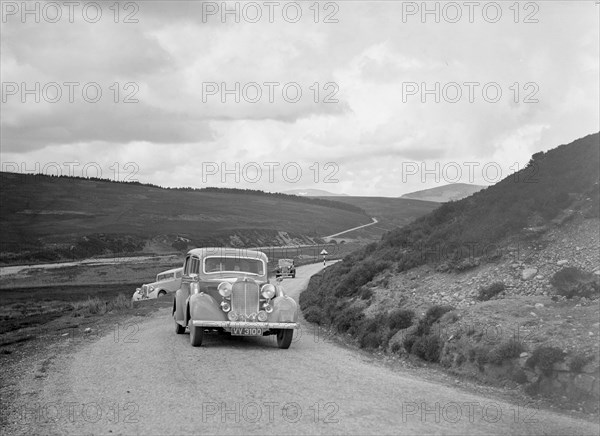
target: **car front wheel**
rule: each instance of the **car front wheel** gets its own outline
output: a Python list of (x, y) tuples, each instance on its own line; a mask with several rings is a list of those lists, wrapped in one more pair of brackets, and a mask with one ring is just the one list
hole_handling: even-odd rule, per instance
[(293, 329), (280, 329), (277, 334), (277, 344), (279, 348), (284, 349), (288, 349), (290, 346), (292, 341), (293, 335)]
[(190, 342), (192, 346), (196, 347), (201, 346), (203, 337), (203, 327), (194, 326), (190, 326)]
[(162, 290), (158, 293), (157, 298), (160, 298), (166, 295), (166, 292)]

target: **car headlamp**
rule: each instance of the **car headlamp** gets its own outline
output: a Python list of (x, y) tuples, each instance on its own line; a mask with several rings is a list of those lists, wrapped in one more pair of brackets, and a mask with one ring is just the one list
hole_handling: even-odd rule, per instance
[(231, 310), (231, 306), (230, 305), (227, 301), (223, 301), (222, 303), (221, 301), (221, 309), (225, 312), (229, 312)]
[(270, 284), (266, 284), (262, 286), (261, 290), (261, 294), (264, 298), (268, 299), (272, 299), (275, 294), (275, 289), (274, 285)]
[(218, 285), (218, 291), (221, 296), (225, 298), (228, 298), (231, 294), (232, 287), (231, 283), (227, 282), (223, 282)]

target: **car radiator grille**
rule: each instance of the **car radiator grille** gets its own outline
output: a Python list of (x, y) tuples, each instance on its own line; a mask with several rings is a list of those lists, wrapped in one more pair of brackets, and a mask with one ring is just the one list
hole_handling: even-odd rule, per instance
[(233, 284), (231, 296), (231, 310), (239, 314), (249, 315), (258, 312), (259, 302), (259, 289), (257, 283), (245, 282), (237, 282)]

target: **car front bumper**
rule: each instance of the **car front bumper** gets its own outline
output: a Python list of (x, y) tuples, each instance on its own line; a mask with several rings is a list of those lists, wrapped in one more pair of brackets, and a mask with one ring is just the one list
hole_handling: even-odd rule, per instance
[(238, 328), (236, 327), (245, 328), (277, 329), (298, 329), (300, 324), (293, 322), (243, 322), (221, 321), (208, 321), (194, 320), (189, 323), (194, 326), (203, 327)]

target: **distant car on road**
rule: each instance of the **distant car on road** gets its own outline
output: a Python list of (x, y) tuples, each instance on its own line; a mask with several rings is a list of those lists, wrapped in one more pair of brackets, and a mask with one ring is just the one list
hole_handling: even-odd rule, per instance
[(204, 334), (211, 331), (225, 332), (238, 336), (259, 336), (276, 335), (278, 348), (288, 349), (291, 343), (294, 329), (298, 328), (298, 311), (296, 301), (285, 294), (280, 283), (270, 284), (268, 278), (268, 257), (260, 251), (230, 248), (201, 248), (188, 251), (184, 264), (181, 288), (176, 292), (173, 307), (176, 334), (183, 334), (189, 326), (191, 346), (198, 346), (202, 344)]
[(293, 259), (279, 259), (278, 264), (276, 271), (276, 277), (280, 277), (284, 278), (289, 277), (295, 278), (296, 274), (296, 270)]
[(145, 284), (141, 287), (136, 289), (136, 291), (133, 295), (132, 300), (135, 301), (150, 299), (160, 298), (170, 293), (173, 293), (180, 288), (183, 270), (183, 268), (175, 268), (159, 273), (156, 278), (155, 282), (149, 284)]

